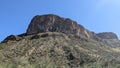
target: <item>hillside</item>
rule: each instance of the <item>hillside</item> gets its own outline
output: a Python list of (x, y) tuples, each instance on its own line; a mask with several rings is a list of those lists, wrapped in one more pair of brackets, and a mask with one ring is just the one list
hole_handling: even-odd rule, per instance
[(16, 36), (15, 35), (11, 35), (9, 36), (4, 40), (0, 43), (0, 68), (120, 68), (120, 46), (120, 42), (117, 36), (117, 35), (112, 32), (108, 32), (98, 33), (92, 32), (85, 28), (81, 25), (74, 21), (70, 19), (57, 16), (58, 15), (49, 14), (47, 15), (38, 15), (33, 18), (30, 23), (26, 32), (26, 33), (21, 34)]

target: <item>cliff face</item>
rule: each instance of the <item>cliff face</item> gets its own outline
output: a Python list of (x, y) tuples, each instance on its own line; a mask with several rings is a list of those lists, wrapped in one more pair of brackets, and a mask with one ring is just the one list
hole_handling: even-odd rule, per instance
[(35, 34), (45, 32), (60, 32), (68, 34), (73, 34), (78, 36), (81, 37), (89, 38), (94, 39), (118, 39), (117, 35), (116, 34), (111, 32), (107, 32), (99, 33), (97, 34), (86, 29), (81, 25), (74, 21), (68, 18), (63, 18), (53, 14), (47, 14), (49, 15), (44, 15), (38, 16), (40, 15), (35, 16), (31, 21), (26, 32), (26, 34)]
[(90, 38), (92, 34), (90, 31), (86, 30), (83, 26), (78, 24), (74, 21), (71, 20), (71, 19), (59, 17), (59, 16), (51, 14), (47, 14), (49, 15), (44, 15), (40, 16), (38, 15), (33, 18), (28, 28), (26, 33), (29, 34), (33, 34), (45, 32), (60, 32), (68, 34), (73, 34), (78, 36), (82, 36), (81, 35), (85, 37)]

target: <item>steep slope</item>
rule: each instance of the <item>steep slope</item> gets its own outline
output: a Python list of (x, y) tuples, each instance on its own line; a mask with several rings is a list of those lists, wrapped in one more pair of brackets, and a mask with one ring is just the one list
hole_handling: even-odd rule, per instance
[(76, 22), (69, 19), (63, 18), (56, 15), (50, 14), (40, 16), (38, 15), (33, 18), (26, 32), (26, 33), (19, 35), (16, 36), (12, 35), (8, 36), (1, 44), (0, 42), (0, 68), (120, 68), (120, 46), (120, 42), (115, 34), (110, 32), (111, 33), (101, 33), (97, 34), (86, 29), (81, 25), (77, 24)]
[(46, 15), (40, 16), (39, 15), (35, 16), (32, 20), (28, 28), (26, 33), (29, 34), (34, 34), (44, 32), (60, 32), (68, 34), (73, 34), (78, 36), (82, 36), (81, 35), (85, 37), (89, 37), (88, 38), (92, 37), (92, 33), (84, 28), (82, 25), (78, 25), (75, 21), (73, 21), (68, 18), (63, 18), (56, 15), (50, 14)]

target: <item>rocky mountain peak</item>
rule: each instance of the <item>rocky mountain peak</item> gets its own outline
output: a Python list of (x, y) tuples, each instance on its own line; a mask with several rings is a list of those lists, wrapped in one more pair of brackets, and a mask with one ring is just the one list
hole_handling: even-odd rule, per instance
[(52, 14), (49, 14), (45, 15), (38, 15), (36, 16), (32, 19), (30, 24), (29, 25), (26, 33), (29, 34), (35, 34), (43, 32), (60, 32), (68, 34), (74, 34), (78, 36), (82, 36), (81, 35), (85, 37), (90, 37), (92, 34), (90, 31), (86, 30), (83, 26), (78, 24), (74, 21), (68, 18), (59, 17), (59, 16)]
[(98, 33), (97, 36), (103, 39), (118, 39), (117, 35), (115, 33), (111, 32), (105, 32), (101, 33)]
[(10, 40), (14, 41), (15, 40), (20, 40), (20, 37), (30, 35), (32, 35), (45, 32), (58, 32), (68, 34), (72, 34), (78, 37), (83, 38), (88, 38), (93, 39), (98, 41), (104, 39), (117, 39), (118, 41), (118, 38), (116, 34), (111, 32), (107, 32), (99, 33), (97, 34), (86, 29), (81, 25), (79, 24), (77, 24), (77, 22), (72, 20), (68, 18), (64, 18), (56, 15), (54, 14), (49, 14), (45, 15), (37, 15), (34, 17), (33, 18), (30, 23), (26, 32), (26, 33), (18, 35), (18, 36), (11, 35), (4, 39), (2, 42), (8, 42)]

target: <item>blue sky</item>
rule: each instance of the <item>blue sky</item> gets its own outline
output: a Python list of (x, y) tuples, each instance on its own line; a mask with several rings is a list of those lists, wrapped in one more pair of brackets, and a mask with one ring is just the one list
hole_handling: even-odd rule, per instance
[(113, 32), (120, 36), (120, 30), (119, 32), (120, 26), (120, 0), (0, 0), (0, 41), (2, 40), (9, 35), (13, 34), (16, 35), (26, 32), (26, 30), (31, 20), (35, 15), (52, 14), (56, 14), (63, 17), (67, 18), (71, 18), (71, 19), (76, 21), (80, 24), (84, 26), (86, 28), (97, 33), (100, 32)]

